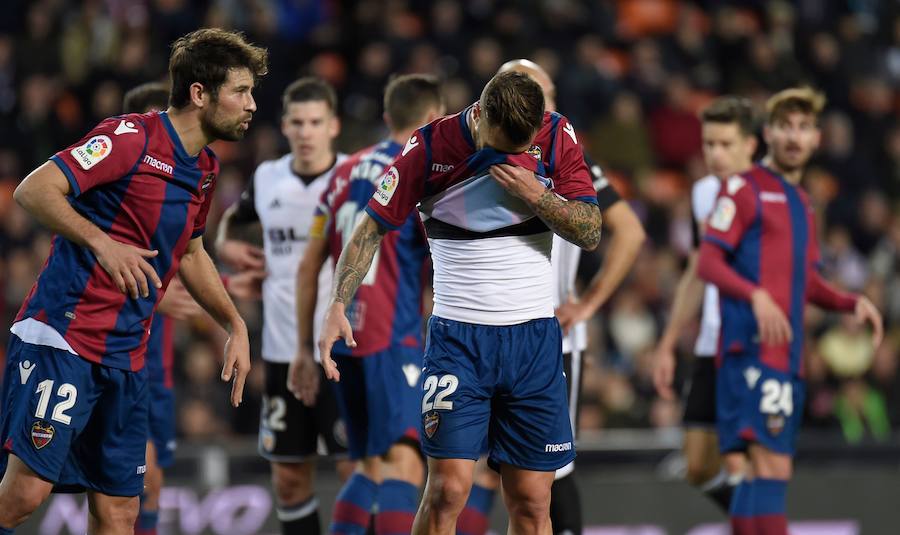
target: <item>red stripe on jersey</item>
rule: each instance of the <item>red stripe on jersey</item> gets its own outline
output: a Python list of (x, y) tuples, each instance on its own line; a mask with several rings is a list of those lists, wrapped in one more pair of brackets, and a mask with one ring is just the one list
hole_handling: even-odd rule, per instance
[[(759, 275), (759, 286), (765, 289), (782, 310), (786, 316), (790, 318), (793, 280), (791, 269), (793, 257), (792, 253), (794, 240), (788, 202), (765, 202), (761, 197), (760, 201), (763, 230), (761, 236)], [(763, 364), (784, 372), (789, 371), (790, 355), (790, 344), (776, 345), (760, 344), (760, 359)], [(754, 169), (755, 175), (762, 192), (775, 192), (784, 195), (784, 188), (779, 182), (764, 171)]]

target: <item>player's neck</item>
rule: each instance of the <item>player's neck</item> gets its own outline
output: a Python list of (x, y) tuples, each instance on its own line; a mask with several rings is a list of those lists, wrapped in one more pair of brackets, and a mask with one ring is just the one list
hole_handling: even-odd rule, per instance
[(184, 149), (189, 156), (196, 156), (207, 145), (212, 141), (204, 132), (198, 119), (192, 111), (179, 111), (178, 109), (170, 107), (166, 112)]
[(390, 140), (400, 145), (404, 145), (411, 137), (415, 131), (415, 129), (406, 129), (401, 131), (392, 132), (390, 136)]
[(772, 170), (780, 174), (789, 183), (793, 185), (797, 185), (800, 183), (804, 169), (803, 167), (799, 167), (792, 170), (786, 170), (779, 166), (771, 154), (767, 154), (762, 160), (762, 164)]
[(291, 164), (291, 168), (294, 173), (303, 177), (317, 176), (322, 174), (329, 170), (334, 164), (336, 160), (336, 153), (329, 151), (310, 159), (306, 160), (299, 158), (295, 153)]

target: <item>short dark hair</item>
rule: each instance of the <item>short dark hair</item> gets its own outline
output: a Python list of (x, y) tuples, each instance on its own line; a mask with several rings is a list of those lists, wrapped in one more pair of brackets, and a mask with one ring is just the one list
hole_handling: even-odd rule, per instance
[(520, 72), (508, 71), (496, 75), (487, 83), (480, 97), (480, 102), (482, 117), (488, 124), (501, 128), (509, 142), (517, 146), (524, 145), (532, 139), (543, 123), (545, 104), (541, 88), (529, 75)]
[(255, 82), (267, 73), (268, 50), (250, 44), (245, 40), (242, 33), (214, 28), (207, 28), (194, 31), (178, 39), (173, 43), (169, 63), (169, 70), (172, 86), (169, 101), (170, 105), (176, 108), (184, 108), (190, 101), (190, 86), (194, 83), (200, 83), (211, 92), (214, 99), (218, 97), (218, 91), (227, 78), (230, 69), (247, 68), (253, 76)]
[(826, 103), (826, 96), (810, 87), (803, 87), (791, 88), (783, 90), (770, 97), (766, 103), (767, 123), (771, 124), (785, 118), (789, 113), (798, 112), (812, 115), (817, 119), (824, 108)]
[(163, 110), (168, 106), (169, 94), (170, 90), (168, 84), (161, 82), (148, 82), (135, 87), (128, 91), (123, 98), (123, 113), (144, 113), (153, 109), (158, 110)]
[(728, 95), (717, 98), (701, 111), (700, 118), (703, 123), (737, 124), (741, 132), (745, 137), (754, 135), (757, 127), (756, 117), (753, 106), (749, 99), (735, 96)]
[(332, 112), (336, 114), (337, 110), (337, 96), (333, 87), (325, 81), (316, 77), (303, 77), (291, 83), (285, 90), (283, 94), (283, 108), (285, 112), (290, 104), (317, 101), (324, 101)]
[(386, 87), (384, 97), (384, 109), (391, 123), (393, 129), (402, 130), (423, 125), (427, 116), (428, 111), (435, 108), (439, 109), (444, 106), (444, 102), (439, 79), (435, 76), (422, 74), (410, 74), (393, 77)]

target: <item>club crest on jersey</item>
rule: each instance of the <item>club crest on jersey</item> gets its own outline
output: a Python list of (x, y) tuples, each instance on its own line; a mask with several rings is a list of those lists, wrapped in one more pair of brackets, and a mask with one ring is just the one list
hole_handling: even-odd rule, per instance
[(423, 421), (423, 425), (425, 433), (428, 438), (432, 438), (436, 432), (438, 428), (440, 420), (440, 416), (438, 412), (434, 411), (431, 411), (424, 416)]
[(375, 191), (374, 196), (378, 203), (385, 207), (389, 203), (399, 183), (399, 173), (396, 167), (392, 166), (383, 176), (379, 185)]
[(112, 145), (111, 139), (105, 135), (99, 135), (91, 138), (84, 144), (71, 149), (70, 154), (79, 164), (84, 170), (88, 170), (108, 156), (111, 153)]
[(276, 440), (274, 432), (268, 429), (260, 429), (260, 444), (263, 450), (267, 452), (271, 452), (275, 449)]
[(33, 423), (31, 430), (31, 438), (33, 446), (37, 449), (41, 449), (50, 443), (55, 435), (55, 429), (51, 424), (40, 421), (37, 421)]
[(525, 153), (534, 157), (537, 161), (541, 161), (542, 157), (542, 150), (540, 146), (536, 145), (532, 145), (529, 149), (525, 151)]
[(783, 415), (777, 414), (772, 414), (767, 417), (766, 425), (770, 435), (775, 436), (779, 435), (783, 431), (785, 424), (785, 419)]

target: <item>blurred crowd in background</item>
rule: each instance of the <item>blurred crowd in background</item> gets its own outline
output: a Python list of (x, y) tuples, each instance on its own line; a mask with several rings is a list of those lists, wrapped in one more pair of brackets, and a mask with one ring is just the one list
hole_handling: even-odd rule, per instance
[[(718, 94), (738, 93), (761, 105), (771, 93), (794, 84), (809, 84), (825, 92), (829, 103), (821, 121), (823, 145), (804, 179), (818, 212), (826, 275), (846, 289), (865, 292), (885, 313), (888, 335), (879, 351), (872, 351), (868, 335), (848, 319), (812, 311), (808, 316), (806, 426), (830, 430), (850, 443), (889, 440), (900, 427), (900, 128), (900, 3), (884, 0), (705, 1), (645, 0), (318, 0), (7, 0), (0, 22), (0, 312), (0, 343), (5, 347), (9, 325), (47, 256), (49, 237), (11, 199), (16, 183), (55, 152), (73, 143), (102, 118), (120, 113), (122, 93), (141, 83), (165, 78), (169, 44), (179, 36), (204, 25), (240, 29), (255, 43), (269, 48), (271, 71), (254, 93), (259, 107), (245, 141), (215, 145), (222, 169), (206, 239), (211, 244), (221, 212), (237, 199), (257, 164), (288, 151), (279, 131), (280, 93), (297, 76), (313, 74), (330, 81), (338, 90), (343, 128), (337, 148), (349, 153), (383, 137), (381, 90), (392, 73), (429, 72), (444, 78), (448, 109), (454, 113), (477, 98), (483, 86), (505, 60), (527, 56), (543, 66), (557, 82), (559, 110), (573, 120), (588, 151), (641, 216), (650, 238), (627, 281), (591, 323), (581, 422), (585, 433), (620, 427), (674, 428), (681, 419), (681, 404), (658, 399), (651, 384), (651, 355), (691, 244), (690, 183), (705, 174), (697, 111)], [(255, 367), (242, 409), (231, 410), (217, 373), (223, 335), (209, 320), (178, 326), (176, 368), (180, 436), (190, 438), (256, 433), (263, 366)], [(682, 334), (680, 380), (689, 375), (694, 329)], [(597, 271), (603, 252), (584, 256), (579, 276), (582, 285)], [(249, 327), (258, 334), (261, 317), (257, 303), (240, 303)]]

